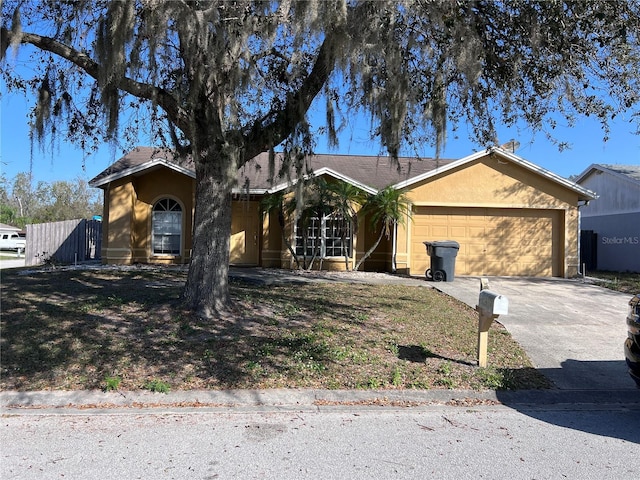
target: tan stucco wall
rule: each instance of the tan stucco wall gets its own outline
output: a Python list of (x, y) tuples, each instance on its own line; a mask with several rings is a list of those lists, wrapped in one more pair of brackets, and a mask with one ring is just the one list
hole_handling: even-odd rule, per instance
[[(137, 177), (128, 177), (109, 186), (105, 191), (105, 216), (108, 226), (103, 249), (103, 261), (107, 263), (187, 263), (190, 257), (192, 242), (193, 201), (194, 183), (191, 178), (166, 168), (160, 168)], [(167, 196), (179, 202), (183, 209), (183, 235), (181, 241), (181, 255), (177, 256), (162, 255), (158, 256), (152, 255), (151, 240), (151, 214), (154, 203)]]
[(286, 250), (286, 246), (282, 242), (282, 231), (278, 219), (278, 212), (272, 211), (262, 217), (262, 248), (260, 262), (261, 266), (268, 268), (282, 268), (282, 249)]
[[(489, 155), (454, 170), (449, 171), (408, 187), (405, 194), (414, 206), (474, 207), (557, 210), (559, 230), (554, 233), (554, 241), (559, 243), (558, 247), (561, 257), (558, 261), (557, 271), (559, 276), (571, 277), (577, 274), (578, 260), (577, 243), (578, 227), (577, 214), (578, 194), (563, 186), (527, 169), (494, 155)], [(424, 272), (410, 271), (410, 259), (414, 254), (426, 255), (426, 252), (411, 252), (411, 235), (412, 225), (410, 220), (405, 226), (400, 226), (398, 230), (397, 257), (398, 269), (418, 276)]]
[(132, 258), (131, 249), (131, 210), (133, 203), (133, 198), (134, 192), (131, 183), (125, 180), (110, 185), (105, 191), (104, 200), (105, 208), (104, 212), (103, 231), (102, 261), (106, 263), (131, 263)]

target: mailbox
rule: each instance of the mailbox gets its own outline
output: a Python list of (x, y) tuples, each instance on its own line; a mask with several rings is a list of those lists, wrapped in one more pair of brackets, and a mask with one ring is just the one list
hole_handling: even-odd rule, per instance
[(492, 315), (504, 315), (508, 314), (508, 298), (502, 295), (500, 295), (489, 290), (480, 290), (478, 309), (485, 313)]
[(488, 290), (488, 281), (481, 280), (481, 289), (477, 309), (479, 313), (478, 346), (478, 365), (481, 367), (487, 367), (487, 362), (488, 332), (494, 319), (501, 315), (508, 315), (508, 298), (504, 296)]

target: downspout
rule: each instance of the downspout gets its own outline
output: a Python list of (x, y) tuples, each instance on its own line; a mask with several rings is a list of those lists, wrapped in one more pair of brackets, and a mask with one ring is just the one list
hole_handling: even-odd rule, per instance
[(578, 275), (584, 278), (586, 273), (582, 268), (584, 265), (582, 261), (581, 250), (581, 212), (580, 207), (589, 205), (589, 200), (584, 201), (581, 205), (579, 200), (577, 207), (577, 235), (578, 261), (579, 259), (578, 268)]
[(392, 240), (392, 273), (396, 274), (397, 270), (396, 260), (397, 240), (397, 221), (395, 221), (394, 224), (394, 228)]
[(578, 266), (577, 271), (578, 275), (584, 279), (585, 273), (582, 268), (583, 264), (582, 262), (581, 247), (581, 216), (580, 205), (578, 202), (577, 211), (577, 246)]

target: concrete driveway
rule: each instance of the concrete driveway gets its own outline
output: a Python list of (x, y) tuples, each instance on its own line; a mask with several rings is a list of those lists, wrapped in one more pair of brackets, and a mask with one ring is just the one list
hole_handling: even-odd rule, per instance
[(0, 270), (2, 269), (17, 268), (25, 266), (25, 259), (24, 252), (20, 255), (13, 251), (2, 251), (0, 254), (3, 258), (0, 261)]
[(0, 270), (5, 269), (17, 268), (24, 267), (25, 265), (25, 259), (23, 258), (21, 259), (16, 259), (0, 260)]
[[(561, 389), (604, 390), (618, 390), (635, 389), (635, 385), (628, 375), (623, 352), (623, 343), (626, 337), (626, 320), (628, 303), (632, 295), (619, 293), (578, 280), (551, 278), (488, 277), (490, 290), (507, 297), (509, 301), (509, 314), (500, 316), (497, 320), (506, 327), (516, 341), (525, 349), (535, 366)], [(453, 282), (432, 283), (433, 287), (475, 308), (477, 304), (480, 288), (480, 277), (456, 277)], [(487, 362), (491, 363), (490, 352)]]

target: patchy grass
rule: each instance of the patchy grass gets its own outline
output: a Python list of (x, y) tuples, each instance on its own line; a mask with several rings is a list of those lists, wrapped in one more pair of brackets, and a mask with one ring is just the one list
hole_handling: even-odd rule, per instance
[(402, 389), (493, 389), (548, 388), (547, 380), (533, 368), (525, 354), (501, 325), (494, 323), (489, 336), (489, 368), (476, 367), (477, 317), (476, 311), (430, 288), (352, 284), (336, 282), (262, 287), (243, 283), (231, 283), (234, 313), (216, 321), (199, 320), (180, 308), (179, 297), (187, 273), (182, 269), (168, 268), (146, 269), (55, 270), (32, 272), (7, 271), (2, 273), (1, 364), (0, 389), (34, 390), (61, 389), (171, 390), (253, 388)]
[(597, 272), (589, 272), (588, 275), (593, 278), (597, 279), (594, 283), (600, 286), (613, 290), (625, 293), (636, 294), (640, 294), (640, 274), (636, 273), (632, 273), (596, 271)]

